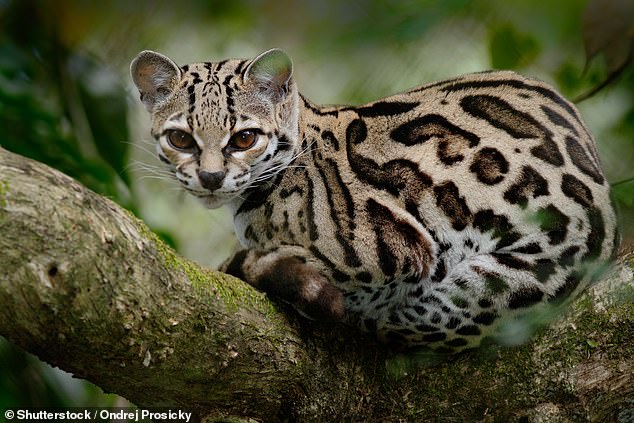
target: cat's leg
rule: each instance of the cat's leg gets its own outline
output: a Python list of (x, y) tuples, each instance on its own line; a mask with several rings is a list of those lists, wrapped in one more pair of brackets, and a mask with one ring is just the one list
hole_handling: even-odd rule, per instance
[(316, 262), (311, 253), (302, 248), (288, 246), (269, 251), (255, 250), (251, 249), (238, 251), (222, 265), (220, 270), (237, 277), (245, 281), (275, 298), (279, 298), (292, 304), (302, 312), (315, 319), (340, 321), (344, 318), (345, 312), (343, 295), (311, 262)]

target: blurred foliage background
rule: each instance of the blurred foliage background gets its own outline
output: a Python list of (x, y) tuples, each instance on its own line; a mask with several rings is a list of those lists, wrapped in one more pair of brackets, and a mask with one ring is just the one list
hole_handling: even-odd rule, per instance
[[(149, 136), (149, 119), (128, 76), (128, 62), (142, 49), (153, 49), (168, 55), (178, 63), (252, 56), (274, 46), (284, 48), (294, 59), (295, 77), (303, 94), (315, 102), (358, 104), (425, 83), (469, 72), (493, 68), (513, 70), (551, 82), (570, 98), (587, 98), (577, 104), (598, 141), (601, 157), (621, 215), (625, 243), (634, 240), (634, 100), (634, 3), (630, 0), (518, 0), (513, 2), (453, 0), (359, 1), (314, 0), (278, 2), (263, 0), (200, 0), (162, 1), (0, 0), (0, 146), (56, 167), (137, 214), (184, 255), (214, 267), (235, 247), (229, 216), (224, 210), (208, 211), (179, 191), (177, 185), (163, 176)], [(45, 406), (124, 405), (125, 401), (47, 366), (2, 340), (0, 344), (0, 408), (29, 405)]]

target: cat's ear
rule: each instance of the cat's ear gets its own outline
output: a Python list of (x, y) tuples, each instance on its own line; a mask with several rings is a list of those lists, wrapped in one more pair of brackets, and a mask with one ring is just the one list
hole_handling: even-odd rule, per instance
[(290, 57), (282, 49), (271, 49), (257, 56), (249, 65), (245, 71), (244, 76), (245, 82), (251, 82), (271, 96), (274, 101), (278, 101), (284, 97), (288, 91), (293, 69)]
[(161, 54), (147, 50), (139, 53), (131, 63), (130, 70), (132, 78), (139, 91), (141, 100), (149, 111), (153, 110), (155, 106), (169, 96), (177, 85), (181, 78), (181, 70), (172, 60)]

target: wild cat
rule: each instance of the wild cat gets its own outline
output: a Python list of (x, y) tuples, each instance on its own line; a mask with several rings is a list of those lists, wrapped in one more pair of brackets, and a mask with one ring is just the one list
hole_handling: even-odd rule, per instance
[(509, 72), (476, 73), (426, 85), (360, 106), (317, 106), (298, 93), (289, 56), (277, 48), (250, 59), (235, 59), (178, 66), (164, 55), (144, 50), (131, 63), (131, 75), (152, 118), (152, 134), (158, 145), (159, 159), (166, 164), (184, 188), (209, 209), (227, 205), (233, 214), (236, 235), (243, 246), (222, 269), (293, 305), (314, 318), (346, 321), (389, 341), (411, 346), (425, 345), (439, 351), (454, 352), (479, 345), (483, 338), (501, 333), (508, 323), (529, 312), (538, 312), (581, 291), (617, 248), (617, 225), (593, 138), (574, 106), (547, 84)]

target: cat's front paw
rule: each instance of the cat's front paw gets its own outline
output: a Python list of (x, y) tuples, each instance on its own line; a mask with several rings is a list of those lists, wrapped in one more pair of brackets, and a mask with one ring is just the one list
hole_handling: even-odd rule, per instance
[(244, 250), (236, 253), (234, 257), (222, 266), (221, 270), (242, 279), (273, 297), (284, 300), (292, 304), (307, 316), (318, 320), (339, 321), (343, 319), (345, 315), (344, 297), (341, 291), (329, 282), (327, 278), (310, 265), (301, 257), (281, 257), (276, 253), (263, 253), (251, 250)]

